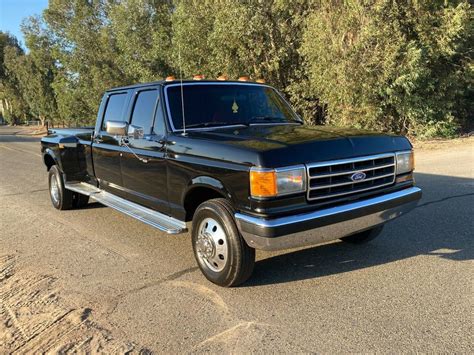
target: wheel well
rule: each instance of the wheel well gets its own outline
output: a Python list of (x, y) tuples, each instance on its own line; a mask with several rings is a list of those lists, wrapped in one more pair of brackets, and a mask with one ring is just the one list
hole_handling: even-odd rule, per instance
[(56, 164), (56, 163), (52, 156), (48, 154), (47, 153), (44, 157), (44, 162), (46, 166), (48, 171), (50, 170), (52, 166)]
[(203, 187), (196, 187), (187, 193), (184, 202), (184, 206), (186, 213), (186, 221), (191, 221), (196, 210), (199, 205), (204, 202), (211, 199), (218, 198), (227, 198), (223, 194), (211, 188)]

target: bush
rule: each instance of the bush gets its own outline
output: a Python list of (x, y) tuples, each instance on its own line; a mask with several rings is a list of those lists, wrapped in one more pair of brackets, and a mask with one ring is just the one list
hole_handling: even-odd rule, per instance
[(472, 54), (473, 32), (471, 8), (467, 1), (455, 2), (397, 2), (389, 0), (376, 0), (370, 5), (366, 2), (353, 1), (325, 3), (320, 10), (309, 17), (301, 51), (304, 58), (310, 82), (311, 93), (328, 106), (328, 121), (332, 124), (406, 133), (421, 137), (452, 136), (458, 132), (461, 123), (467, 123), (472, 120), (472, 81), (473, 77)]

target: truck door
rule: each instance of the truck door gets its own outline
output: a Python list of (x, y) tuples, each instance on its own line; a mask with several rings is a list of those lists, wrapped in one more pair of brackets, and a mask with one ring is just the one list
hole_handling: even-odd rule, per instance
[(106, 132), (106, 122), (110, 120), (115, 121), (125, 121), (125, 112), (128, 100), (128, 92), (115, 92), (107, 94), (106, 99), (105, 108), (102, 117), (98, 116), (92, 148), (93, 163), (96, 177), (99, 181), (99, 185), (102, 189), (107, 190), (119, 195), (124, 195), (122, 187), (123, 185), (121, 170), (120, 154), (123, 149), (120, 145), (120, 140)]
[(156, 210), (163, 213), (169, 213), (166, 185), (166, 176), (165, 145), (164, 140), (165, 132), (162, 105), (158, 88), (143, 88), (135, 91), (132, 96), (132, 103), (129, 111), (130, 125), (142, 128), (144, 133), (143, 137), (128, 137), (128, 149), (124, 149), (121, 159), (123, 185), (127, 194), (127, 199)]

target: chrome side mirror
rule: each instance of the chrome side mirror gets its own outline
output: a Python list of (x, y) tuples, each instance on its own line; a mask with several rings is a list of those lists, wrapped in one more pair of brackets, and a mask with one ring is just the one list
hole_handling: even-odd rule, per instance
[(128, 137), (131, 138), (136, 139), (140, 139), (144, 138), (144, 128), (139, 126), (133, 125), (129, 125), (128, 128)]
[(115, 136), (119, 136), (122, 137), (127, 135), (128, 125), (128, 123), (123, 121), (107, 121), (106, 124), (106, 132), (111, 135)]

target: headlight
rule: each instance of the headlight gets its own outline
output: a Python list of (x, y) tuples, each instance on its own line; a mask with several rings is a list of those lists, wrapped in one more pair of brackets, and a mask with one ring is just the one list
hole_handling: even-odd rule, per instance
[(269, 169), (251, 168), (250, 173), (250, 188), (251, 196), (256, 198), (278, 196), (302, 192), (306, 190), (306, 173), (304, 165), (292, 167), (275, 169)]
[(402, 174), (412, 172), (414, 169), (414, 155), (413, 151), (406, 151), (404, 152), (400, 152), (396, 153), (397, 174)]

